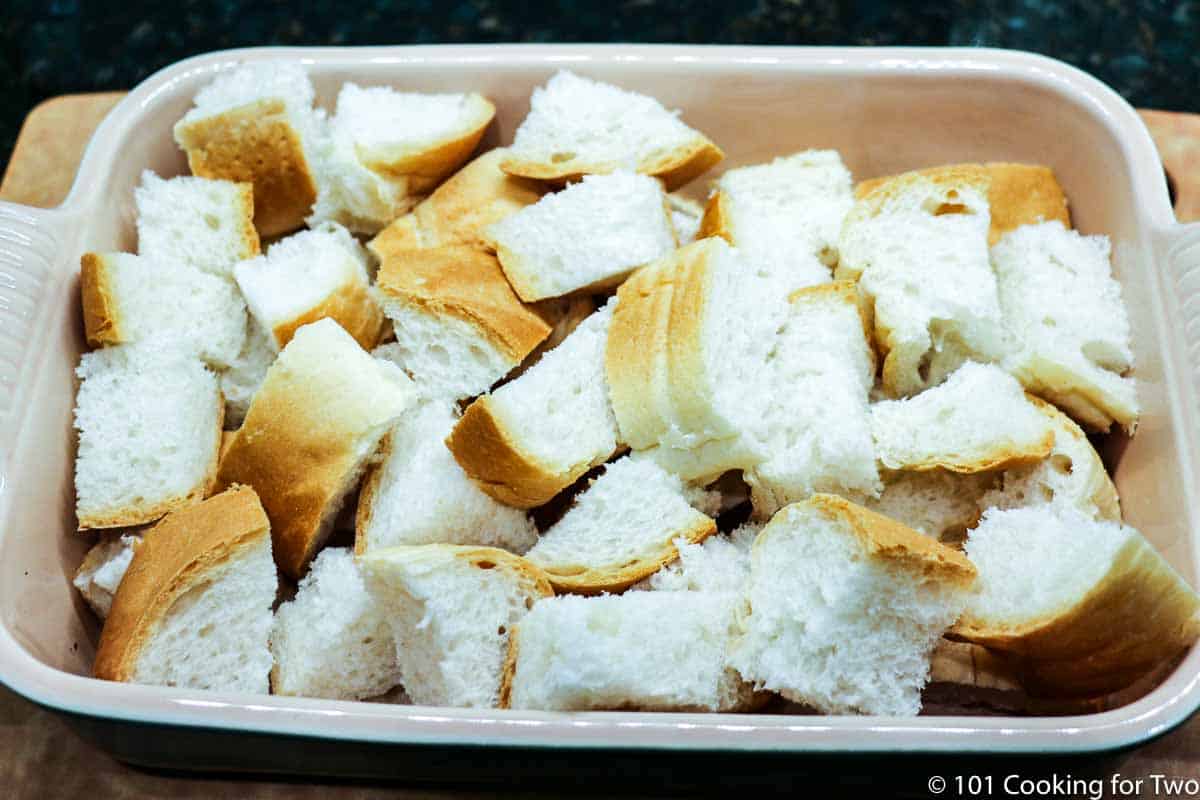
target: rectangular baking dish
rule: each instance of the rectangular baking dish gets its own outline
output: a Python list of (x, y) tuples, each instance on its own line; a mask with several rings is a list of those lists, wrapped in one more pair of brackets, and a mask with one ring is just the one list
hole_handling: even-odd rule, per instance
[(175, 64), (145, 81), (117, 106), (94, 135), (67, 201), (51, 211), (0, 203), (0, 680), (19, 693), (68, 715), (83, 731), (123, 758), (176, 767), (247, 765), (257, 769), (298, 769), (294, 750), (259, 746), (248, 762), (245, 742), (304, 742), (307, 754), (333, 745), (445, 746), (796, 753), (943, 752), (1056, 752), (1110, 749), (1136, 743), (1176, 725), (1200, 706), (1200, 650), (1194, 649), (1157, 689), (1136, 702), (1108, 712), (1070, 717), (925, 716), (917, 718), (537, 712), (432, 708), (203, 692), (101, 682), (88, 677), (98, 630), (69, 584), (87, 544), (74, 530), (72, 475), (74, 369), (83, 348), (77, 280), (83, 251), (135, 248), (133, 190), (144, 167), (169, 176), (187, 169), (170, 133), (198, 88), (238, 62), (277, 58), (301, 59), (309, 68), (322, 105), (329, 106), (343, 80), (425, 91), (480, 91), (496, 102), (497, 118), (485, 146), (508, 142), (527, 110), (530, 91), (561, 67), (655, 96), (727, 150), (724, 169), (811, 147), (837, 147), (857, 179), (953, 161), (1011, 160), (1051, 164), (1068, 192), (1077, 228), (1111, 236), (1115, 271), (1129, 304), (1144, 415), (1136, 438), (1112, 437), (1104, 447), (1130, 523), (1138, 527), (1194, 586), (1200, 569), (1197, 528), (1198, 368), (1200, 361), (1200, 226), (1175, 223), (1155, 146), (1132, 108), (1103, 84), (1060, 62), (1024, 53), (978, 50), (566, 45), (263, 49), (213, 53)]

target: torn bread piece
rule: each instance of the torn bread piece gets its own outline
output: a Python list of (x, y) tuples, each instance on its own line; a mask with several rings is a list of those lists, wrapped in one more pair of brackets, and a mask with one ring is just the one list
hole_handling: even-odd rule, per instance
[(746, 680), (825, 713), (912, 716), (920, 711), (920, 692), (929, 677), (931, 652), (962, 611), (975, 578), (975, 570), (962, 554), (889, 519), (836, 496), (819, 494), (781, 509), (753, 544), (748, 614), (742, 621), (742, 632), (732, 648), (731, 663)]
[(530, 113), (516, 130), (509, 157), (501, 165), (509, 174), (550, 181), (568, 181), (587, 174), (601, 174), (627, 168), (659, 178), (671, 192), (708, 170), (723, 158), (722, 150), (702, 134), (685, 125), (676, 114), (663, 107), (659, 100), (561, 70), (532, 93)]
[(1139, 410), (1135, 381), (1128, 374), (1133, 366), (1130, 326), (1119, 283), (1113, 278), (1110, 262), (1110, 242), (1105, 236), (1082, 236), (1056, 221), (1020, 227), (1003, 237), (991, 250), (1005, 321), (1019, 345), (1003, 362), (1028, 390), (1056, 404), (1088, 429), (1106, 432), (1114, 421), (1131, 434), (1135, 429)]
[(80, 286), (86, 339), (94, 347), (135, 342), (152, 342), (198, 356), (214, 368), (224, 368), (234, 363), (243, 345), (246, 332), (246, 306), (236, 287), (228, 280), (180, 263), (159, 263), (148, 257), (121, 253), (89, 253), (81, 258)]
[(173, 513), (145, 534), (117, 591), (100, 637), (93, 672), (96, 677), (108, 680), (188, 688), (267, 693), (272, 657), (267, 645), (278, 581), (272, 557), (269, 521), (254, 491), (237, 485), (193, 507)]
[(382, 346), (375, 353), (396, 363), (413, 378), (421, 392), (429, 397), (457, 399), (479, 395), (515, 368), (551, 332), (548, 324), (513, 293), (494, 255), (465, 246), (392, 251), (381, 263), (374, 294), (391, 323), (397, 341)]
[(440, 543), (501, 547), (521, 555), (537, 541), (537, 529), (525, 512), (502, 504), (483, 492), (462, 470), (444, 442), (459, 417), (451, 401), (429, 401), (405, 414), (383, 441), (380, 463), (371, 468), (360, 492), (356, 520), (355, 552), (361, 554), (386, 547)]
[(253, 220), (255, 206), (252, 187), (248, 183), (183, 176), (165, 179), (146, 169), (134, 194), (137, 213), (138, 254), (164, 270), (171, 265), (183, 264), (226, 278), (232, 277), (233, 266), (238, 262), (259, 255), (260, 241)]
[(587, 318), (559, 345), (518, 378), (473, 401), (446, 440), (459, 465), (487, 493), (503, 503), (524, 509), (541, 505), (593, 467), (606, 462), (618, 449), (618, 435), (604, 374), (604, 351), (615, 302), (611, 302)]
[(743, 477), (751, 488), (754, 518), (766, 521), (780, 508), (818, 491), (858, 497), (874, 496), (881, 490), (873, 444), (868, 397), (875, 375), (875, 361), (869, 338), (870, 323), (853, 282), (835, 282), (798, 290), (791, 295), (789, 314), (762, 369), (768, 382), (758, 390), (769, 392), (774, 400), (754, 429), (768, 454), (764, 461), (745, 470)]
[(731, 469), (746, 469), (762, 461), (770, 453), (756, 433), (774, 399), (769, 390), (749, 391), (747, 387), (761, 387), (768, 360), (789, 311), (786, 293), (776, 282), (750, 268), (724, 239), (711, 237), (693, 243), (638, 271), (618, 292), (619, 303), (605, 355), (605, 367), (616, 417), (625, 442), (635, 449), (646, 450), (664, 467), (689, 481), (706, 482)]
[[(997, 162), (982, 164), (952, 164), (916, 170), (921, 174), (934, 178), (966, 169), (984, 170), (989, 177), (988, 203), (990, 208), (989, 245), (993, 245), (1006, 233), (1020, 226), (1057, 220), (1067, 227), (1071, 227), (1071, 222), (1067, 198), (1052, 169), (1042, 165)], [(896, 176), (864, 180), (855, 187), (855, 196), (861, 198)]]
[(511, 632), (538, 600), (552, 595), (552, 589), (541, 571), (523, 558), (495, 548), (440, 544), (375, 550), (358, 559), (370, 593), (392, 625), (401, 680), (409, 697), (418, 705), (489, 708), (499, 705), (502, 673)]
[(873, 304), (876, 348), (883, 360), (882, 386), (889, 397), (910, 396), (938, 384), (966, 360), (998, 361), (1008, 350), (995, 278), (989, 259), (987, 237), (990, 216), (986, 197), (990, 181), (986, 170), (965, 168), (931, 177), (911, 172), (885, 182), (856, 202), (843, 225), (839, 242), (838, 279), (854, 279)]
[(979, 572), (978, 588), (953, 632), (955, 637), (1020, 656), (1023, 685), (1033, 694), (1060, 696), (1095, 695), (1127, 687), (1144, 673), (1190, 646), (1200, 634), (1200, 598), (1138, 531), (1114, 521), (1095, 520), (1070, 505), (1054, 503), (1009, 510), (989, 510), (967, 540), (965, 551)]
[(132, 559), (135, 550), (140, 544), (143, 536), (139, 533), (114, 533), (107, 535), (103, 534), (88, 552), (74, 575), (72, 582), (87, 603), (101, 620), (106, 619), (110, 611), (113, 598)]
[(659, 182), (652, 178), (623, 171), (604, 175), (590, 175), (493, 225), (488, 232), (496, 244), (498, 258), (507, 278), (521, 299), (531, 302), (586, 289), (593, 290), (618, 284), (634, 269), (675, 250), (676, 242), (665, 195)]
[(268, 60), (244, 64), (223, 73), (197, 93), (194, 106), (174, 127), (174, 139), (185, 152), (193, 175), (253, 184), (254, 225), (261, 237), (270, 238), (300, 228), (318, 194), (313, 149), (323, 119), (313, 108), (314, 89), (300, 62)]
[(719, 235), (738, 248), (750, 264), (773, 263), (773, 269), (788, 274), (788, 289), (796, 289), (827, 282), (831, 279), (831, 269), (838, 261), (838, 239), (842, 224), (854, 201), (850, 174), (835, 150), (807, 150), (766, 163), (726, 171), (714, 184), (701, 227), (700, 236)]
[(749, 582), (751, 549), (755, 539), (762, 529), (763, 523), (748, 522), (727, 533), (715, 533), (699, 543), (692, 543), (682, 538), (676, 539), (675, 544), (679, 557), (630, 588), (637, 590), (677, 592), (726, 592), (744, 594)]
[(1121, 518), (1120, 504), (1117, 492), (1097, 452), (1078, 425), (1055, 407), (1031, 396), (1030, 401), (1048, 418), (1055, 433), (1055, 444), (1048, 456), (1039, 462), (1006, 470), (998, 476), (997, 484), (979, 500), (980, 509), (993, 507), (1005, 509), (1045, 503), (1072, 505), (1090, 516), (1119, 522)]
[(539, 200), (547, 190), (541, 182), (509, 175), (500, 169), (500, 164), (508, 155), (508, 149), (495, 148), (477, 157), (449, 178), (416, 206), (411, 213), (397, 219), (371, 240), (367, 246), (382, 261), (393, 251), (423, 247), (441, 247), (463, 245), (494, 252), (496, 247), (489, 233), (491, 226)]
[(354, 145), (357, 158), (367, 168), (391, 179), (403, 181), (409, 195), (425, 195), (462, 165), (474, 151), (495, 114), (494, 105), (478, 93), (448, 94), (400, 92), (387, 87), (361, 87), (347, 81), (339, 92), (335, 123), (344, 127)]
[(501, 707), (544, 710), (740, 711), (753, 705), (754, 693), (727, 665), (727, 655), (741, 601), (737, 594), (708, 592), (633, 592), (618, 596), (588, 597), (555, 597), (539, 601), (517, 626), (510, 640)]
[(266, 255), (238, 264), (234, 272), (251, 313), (263, 329), (267, 330), (276, 349), (285, 347), (298, 328), (324, 318), (332, 318), (366, 350), (376, 345), (382, 329), (383, 315), (369, 291), (366, 254), (360, 244), (341, 226), (329, 224), (315, 229), (300, 232), (279, 241), (270, 247)]
[(716, 531), (715, 520), (691, 506), (682, 481), (647, 458), (632, 456), (607, 465), (602, 475), (595, 479), (560, 520), (544, 532), (525, 556), (544, 571), (556, 590), (592, 594), (604, 591), (619, 591), (648, 576), (678, 557), (677, 538), (692, 543), (700, 542)]
[(331, 547), (324, 550), (315, 558), (308, 573), (301, 581), (293, 599), (280, 605), (274, 616), (270, 637), (270, 648), (274, 663), (270, 673), (272, 694), (322, 698), (356, 700), (383, 695), (401, 682), (391, 626), (381, 608), (369, 594), (353, 555), (348, 549)]
[(225, 400), (225, 415), (224, 422), (226, 429), (233, 430), (241, 426), (253, 398), (278, 354), (271, 337), (252, 315), (247, 315), (245, 336), (242, 347), (231, 365), (219, 374), (220, 388)]
[(79, 435), (75, 466), (76, 512), (80, 529), (122, 527), (154, 521), (170, 511), (200, 502), (213, 488), (222, 425), (223, 405), (216, 376), (195, 357), (160, 349), (151, 344), (131, 344), (104, 348), (82, 355), (76, 374), (80, 380), (73, 423)]
[(304, 575), (307, 565), (328, 536), (346, 497), (354, 488), (380, 440), (416, 399), (411, 382), (398, 368), (370, 357), (333, 319), (323, 319), (300, 328), (269, 369), (262, 386), (254, 396), (244, 422), (223, 457), (216, 477), (220, 487), (241, 483), (255, 487), (272, 521), (275, 557), (282, 571), (297, 580)]
[(871, 427), (878, 459), (887, 469), (926, 470), (940, 468), (960, 473), (974, 473), (1036, 462), (1050, 455), (1056, 436), (1052, 422), (1028, 397), (1014, 378), (996, 365), (967, 362), (944, 383), (911, 398), (877, 402), (871, 408)]

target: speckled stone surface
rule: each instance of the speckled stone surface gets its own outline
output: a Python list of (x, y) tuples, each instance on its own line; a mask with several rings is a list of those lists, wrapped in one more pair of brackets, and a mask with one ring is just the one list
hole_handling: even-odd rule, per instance
[(1075, 64), (1112, 85), (1136, 106), (1200, 111), (1200, 2), (1007, 0), (951, 0), (939, 3), (888, 3), (875, 0), (759, 0), (755, 2), (620, 0), (528, 0), (521, 2), (422, 0), (415, 2), (368, 2), (245, 0), (126, 0), (122, 3), (81, 0), (7, 0), (0, 4), (0, 168), (6, 161), (25, 113), (41, 100), (57, 94), (130, 88), (155, 70), (187, 56), (216, 49), (255, 45), (349, 45), (453, 42), (656, 42), (842, 45), (947, 45), (1009, 47), (1041, 52)]

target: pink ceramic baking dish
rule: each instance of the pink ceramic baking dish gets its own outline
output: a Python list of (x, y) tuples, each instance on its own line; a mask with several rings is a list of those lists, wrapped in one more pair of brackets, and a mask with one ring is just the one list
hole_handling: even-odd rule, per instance
[[(229, 765), (297, 767), (271, 759), (237, 760), (242, 738), (360, 745), (436, 745), (773, 752), (984, 751), (1085, 751), (1125, 746), (1169, 729), (1200, 707), (1200, 650), (1194, 649), (1156, 691), (1115, 711), (1075, 717), (925, 716), (913, 719), (849, 717), (619, 713), (552, 713), (434, 708), (201, 692), (100, 682), (88, 676), (98, 630), (69, 583), (87, 545), (75, 531), (72, 484), (74, 369), (83, 346), (77, 283), (79, 256), (86, 250), (134, 248), (133, 189), (145, 167), (170, 176), (186, 170), (170, 131), (199, 87), (242, 60), (301, 59), (308, 67), (326, 107), (344, 80), (429, 91), (480, 91), (499, 109), (487, 144), (507, 142), (526, 113), (530, 91), (561, 67), (655, 96), (725, 148), (728, 168), (811, 147), (836, 147), (858, 179), (944, 162), (1004, 160), (1052, 165), (1068, 192), (1078, 229), (1112, 237), (1114, 266), (1132, 316), (1143, 418), (1135, 439), (1112, 438), (1104, 446), (1128, 517), (1194, 586), (1199, 571), (1197, 465), (1200, 454), (1197, 371), (1200, 360), (1200, 226), (1175, 223), (1155, 146), (1133, 110), (1109, 88), (1071, 67), (1039, 56), (990, 50), (834, 49), (664, 46), (399, 46), (359, 49), (263, 49), (207, 54), (162, 70), (137, 88), (112, 112), (93, 138), (67, 201), (52, 211), (0, 204), (0, 609), (0, 680), (30, 699), (65, 712), (121, 757), (182, 766)], [(197, 734), (215, 731), (223, 735), (194, 748)]]

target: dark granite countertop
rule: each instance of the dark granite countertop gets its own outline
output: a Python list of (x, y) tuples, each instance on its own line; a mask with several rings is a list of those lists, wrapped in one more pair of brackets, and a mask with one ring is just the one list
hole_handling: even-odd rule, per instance
[(210, 50), (253, 45), (348, 45), (455, 42), (655, 42), (823, 45), (928, 45), (989, 46), (1033, 50), (1068, 61), (1107, 81), (1136, 106), (1200, 111), (1200, 2), (1045, 0), (952, 0), (942, 3), (893, 4), (874, 0), (760, 0), (753, 2), (614, 0), (603, 2), (561, 0), (369, 2), (246, 0), (200, 0), (97, 2), (82, 0), (6, 0), (0, 21), (0, 169), (6, 162), (24, 115), (41, 100), (57, 94), (130, 88), (157, 69), (185, 57)]

